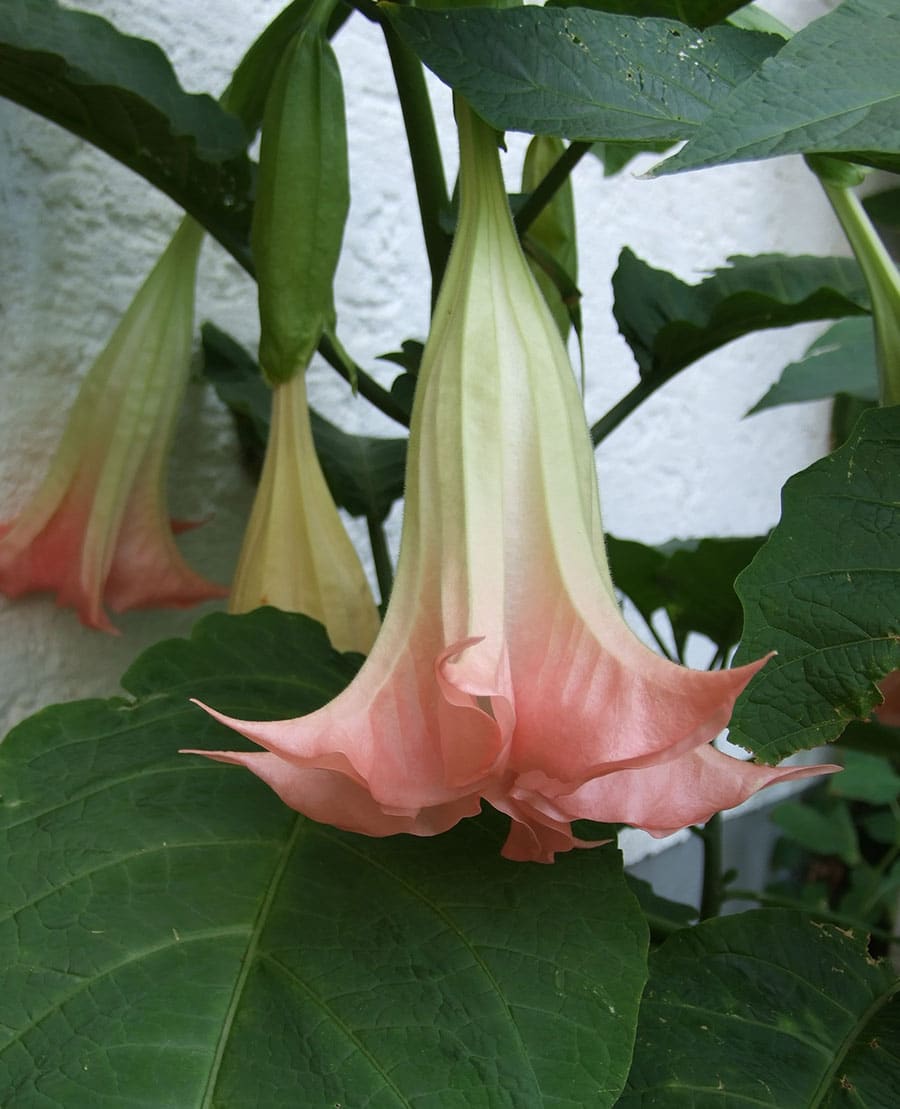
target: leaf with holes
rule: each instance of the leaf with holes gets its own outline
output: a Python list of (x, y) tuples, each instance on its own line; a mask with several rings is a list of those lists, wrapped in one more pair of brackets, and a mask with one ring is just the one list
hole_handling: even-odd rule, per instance
[(320, 626), (304, 617), (263, 609), (243, 617), (212, 615), (198, 624), (191, 639), (164, 642), (145, 653), (122, 680), (129, 698), (87, 701), (46, 709), (14, 730), (0, 748), (0, 833), (5, 871), (0, 893), (0, 1085), (6, 1109), (133, 1105), (194, 1107), (403, 1106), (612, 1106), (626, 1079), (646, 969), (647, 927), (613, 847), (571, 853), (551, 867), (508, 862), (499, 856), (507, 819), (487, 813), (438, 838), (365, 839), (317, 825), (289, 810), (262, 784), (244, 771), (177, 753), (180, 747), (222, 747), (221, 727), (187, 701), (193, 694), (246, 719), (284, 717), (312, 711), (351, 680), (359, 660), (333, 652)]
[(847, 444), (789, 480), (782, 491), (782, 518), (761, 551), (735, 583), (745, 616), (744, 634), (735, 664), (778, 651), (739, 697), (730, 725), (730, 738), (770, 763), (795, 752), (837, 739), (849, 721), (866, 718), (882, 699), (875, 684), (900, 665), (900, 406), (864, 412)]
[(503, 10), (474, 7), (435, 11), (384, 2), (380, 5), (407, 44), (445, 83), (464, 95), (479, 115), (496, 128), (569, 138), (647, 143), (685, 139), (735, 87), (748, 78), (781, 43), (773, 36), (722, 26), (699, 32), (673, 20), (635, 17), (576, 8), (516, 7)]
[(900, 8), (895, 0), (845, 0), (837, 8), (806, 26), (789, 40), (775, 56), (763, 62), (759, 70), (714, 109), (682, 151), (660, 164), (654, 172), (661, 174), (796, 153), (828, 153), (900, 173), (897, 119), (900, 112)]

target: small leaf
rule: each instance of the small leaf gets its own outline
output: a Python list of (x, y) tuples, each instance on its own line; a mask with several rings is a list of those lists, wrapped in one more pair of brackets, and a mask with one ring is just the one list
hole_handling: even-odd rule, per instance
[(796, 153), (828, 153), (896, 172), (900, 171), (897, 120), (900, 109), (900, 11), (895, 0), (847, 0), (797, 33), (755, 74), (716, 107), (683, 149), (655, 169), (659, 175), (729, 163)]
[(650, 958), (651, 974), (643, 1000), (633, 1068), (617, 1109), (693, 1109), (753, 1105), (776, 1109), (857, 1106), (861, 1109), (886, 1109), (894, 1104), (900, 1081), (898, 980), (888, 964), (868, 958), (864, 934), (855, 935), (828, 924), (813, 922), (803, 913), (784, 910), (758, 910), (708, 921), (670, 937)]
[[(406, 438), (383, 438), (357, 435), (345, 432), (311, 409), (310, 415), (316, 448), (329, 489), (337, 504), (355, 516), (371, 517), (378, 524), (386, 518), (394, 502), (403, 496), (407, 443)], [(204, 374), (213, 384), (220, 398), (234, 413), (243, 446), (255, 471), (261, 466), (269, 433), (271, 392), (263, 380), (257, 364), (237, 342), (209, 322), (203, 325)]]
[(857, 833), (852, 818), (846, 804), (829, 798), (823, 798), (815, 805), (806, 801), (787, 801), (775, 806), (770, 813), (771, 821), (780, 828), (784, 836), (814, 855), (836, 855), (852, 868), (861, 862)]
[(843, 258), (790, 257), (778, 254), (730, 258), (728, 267), (718, 269), (698, 285), (688, 285), (670, 273), (650, 267), (625, 248), (613, 278), (614, 312), (620, 331), (635, 354), (642, 376), (659, 375), (665, 380), (704, 355), (745, 334), (760, 330), (869, 312), (869, 296), (856, 262)]
[(647, 929), (613, 847), (571, 853), (552, 866), (511, 863), (498, 856), (509, 820), (496, 814), (464, 821), (445, 837), (366, 839), (314, 824), (287, 809), (272, 792), (243, 771), (177, 753), (178, 747), (231, 745), (234, 739), (186, 699), (193, 694), (245, 718), (287, 717), (316, 709), (351, 680), (358, 660), (332, 651), (321, 627), (305, 617), (264, 609), (242, 617), (214, 615), (197, 625), (190, 641), (174, 640), (150, 649), (124, 677), (129, 700), (89, 701), (47, 709), (18, 727), (0, 747), (0, 832), (5, 870), (0, 892), (0, 1087), (9, 1106), (251, 1106), (286, 1109), (309, 1106), (442, 1106), (450, 1089), (459, 1106), (488, 1107), (499, 1090), (508, 1105), (612, 1106), (627, 1076), (646, 964)]
[(380, 5), (409, 47), (446, 83), (465, 96), (477, 113), (498, 130), (516, 130), (573, 139), (637, 142), (674, 141), (687, 137), (780, 43), (774, 37), (723, 26), (702, 33), (667, 19), (642, 19), (577, 8), (564, 9), (530, 6), (498, 10), (482, 7), (434, 11), (385, 2)]
[(867, 802), (874, 805), (888, 804), (900, 797), (900, 775), (896, 775), (888, 759), (848, 749), (842, 752), (843, 772), (828, 780), (828, 791), (832, 796)]
[(731, 722), (730, 739), (772, 763), (794, 752), (838, 739), (849, 720), (866, 718), (882, 699), (875, 683), (900, 666), (900, 614), (896, 601), (900, 591), (900, 407), (866, 411), (846, 445), (787, 481), (782, 494), (782, 517), (766, 544), (735, 584), (745, 612), (745, 632), (735, 663), (748, 661), (774, 649), (779, 653), (754, 678), (738, 700)]
[(89, 141), (146, 178), (194, 216), (240, 260), (247, 261), (251, 200), (251, 166), (244, 149), (249, 138), (239, 120), (224, 111), (209, 95), (187, 94), (180, 86), (169, 61), (156, 44), (120, 33), (113, 25), (98, 16), (60, 7), (55, 0), (12, 0), (0, 6), (0, 93)]
[(653, 613), (661, 609), (668, 615), (679, 654), (683, 652), (688, 635), (693, 631), (705, 635), (724, 653), (741, 639), (742, 611), (733, 586), (737, 574), (746, 567), (764, 542), (764, 538), (712, 538), (697, 540), (672, 541), (662, 546), (652, 547), (607, 536), (607, 550), (615, 586), (628, 596), (648, 623)]
[(835, 324), (811, 344), (800, 360), (785, 367), (778, 382), (747, 412), (748, 416), (772, 407), (823, 399), (841, 393), (866, 401), (877, 401), (879, 388), (872, 321), (868, 318), (850, 318)]
[(591, 151), (603, 164), (604, 172), (604, 177), (611, 177), (622, 171), (634, 158), (643, 153), (664, 153), (672, 144), (666, 141), (652, 143), (598, 142), (592, 146)]

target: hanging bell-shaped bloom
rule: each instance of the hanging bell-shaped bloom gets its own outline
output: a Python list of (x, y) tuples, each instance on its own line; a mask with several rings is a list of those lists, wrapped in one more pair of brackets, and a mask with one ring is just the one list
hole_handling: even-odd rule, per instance
[(165, 485), (167, 457), (190, 365), (195, 277), (203, 230), (186, 218), (133, 300), (83, 382), (49, 472), (33, 497), (14, 519), (0, 525), (0, 591), (13, 598), (32, 591), (55, 591), (58, 604), (73, 606), (85, 625), (114, 632), (104, 606), (118, 612), (141, 607), (183, 607), (227, 593), (191, 570), (176, 547), (166, 509)]
[(300, 373), (287, 382), (274, 386), (271, 429), (264, 465), (231, 592), (230, 611), (239, 614), (267, 604), (313, 617), (324, 625), (335, 648), (368, 653), (379, 629), (379, 616), (358, 555), (345, 530), (319, 464), (314, 445), (307, 402), (305, 373)]
[(323, 708), (299, 719), (256, 723), (212, 715), (264, 748), (261, 752), (201, 752), (250, 769), (276, 790), (288, 805), (317, 820), (370, 835), (435, 834), (478, 812), (483, 798), (513, 819), (503, 854), (512, 859), (546, 861), (582, 842), (572, 837), (572, 819), (627, 823), (662, 835), (735, 805), (769, 782), (820, 773), (823, 768), (778, 769), (751, 764), (718, 752), (710, 744), (728, 722), (735, 699), (763, 662), (728, 671), (696, 672), (663, 660), (637, 639), (620, 615), (605, 556), (592, 449), (579, 395), (559, 334), (522, 254), (509, 215), (494, 133), (459, 101), (461, 211), (457, 235), (421, 366), (410, 437), (406, 508), (398, 572), (384, 625), (365, 664), (348, 688)]

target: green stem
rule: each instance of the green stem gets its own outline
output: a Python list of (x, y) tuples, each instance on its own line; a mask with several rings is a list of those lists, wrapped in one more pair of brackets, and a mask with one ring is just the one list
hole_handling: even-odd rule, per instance
[(575, 141), (570, 144), (518, 210), (515, 217), (515, 226), (520, 237), (531, 225), (540, 214), (569, 176), (582, 157), (591, 149), (592, 143), (580, 141)]
[(382, 27), (390, 58), (406, 130), (426, 250), (432, 277), (432, 305), (437, 295), (449, 255), (450, 239), (441, 226), (440, 215), (449, 205), (445, 175), (431, 106), (421, 62), (402, 41), (388, 20), (382, 20)]
[(383, 617), (387, 607), (393, 585), (393, 567), (390, 556), (385, 533), (382, 523), (373, 516), (369, 514), (366, 519), (373, 558), (381, 599), (380, 610)]
[(655, 374), (649, 377), (641, 379), (636, 386), (619, 401), (590, 428), (592, 442), (595, 448), (613, 431), (646, 399), (670, 378), (660, 374)]
[(318, 350), (328, 363), (367, 400), (386, 415), (405, 427), (409, 427), (409, 419), (405, 410), (397, 403), (392, 394), (372, 378), (359, 366), (336, 349), (329, 336), (324, 333), (318, 345)]
[(722, 819), (721, 813), (715, 813), (709, 819), (702, 830), (697, 830), (703, 842), (703, 881), (700, 911), (700, 919), (704, 920), (719, 915), (725, 895), (723, 879), (723, 852)]
[(900, 404), (900, 274), (858, 198), (851, 188), (832, 183), (823, 176), (819, 176), (820, 183), (844, 231), (863, 274), (871, 296), (878, 368), (880, 381), (880, 398), (883, 405)]

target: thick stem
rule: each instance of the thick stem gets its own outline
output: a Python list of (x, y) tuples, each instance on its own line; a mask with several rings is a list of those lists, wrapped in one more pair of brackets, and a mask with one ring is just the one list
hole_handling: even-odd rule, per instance
[(820, 182), (844, 231), (865, 278), (871, 296), (878, 368), (880, 381), (880, 400), (883, 405), (900, 404), (900, 272), (882, 242), (857, 196), (850, 188), (831, 183), (821, 176)]
[(393, 586), (394, 573), (383, 524), (371, 515), (367, 515), (366, 520), (381, 601), (379, 606), (382, 616), (385, 614)]
[(719, 915), (724, 898), (722, 818), (721, 813), (715, 813), (698, 833), (702, 839), (704, 852), (703, 865), (703, 881), (700, 911), (700, 919), (704, 920)]
[(574, 168), (585, 154), (591, 149), (592, 143), (576, 141), (570, 144), (518, 210), (514, 220), (517, 232), (520, 236), (528, 229), (568, 178)]
[(450, 239), (441, 226), (440, 217), (449, 204), (446, 182), (434, 120), (421, 62), (402, 41), (388, 21), (383, 19), (382, 26), (391, 62), (407, 135), (422, 227), (432, 280), (432, 304), (437, 295), (449, 255)]

